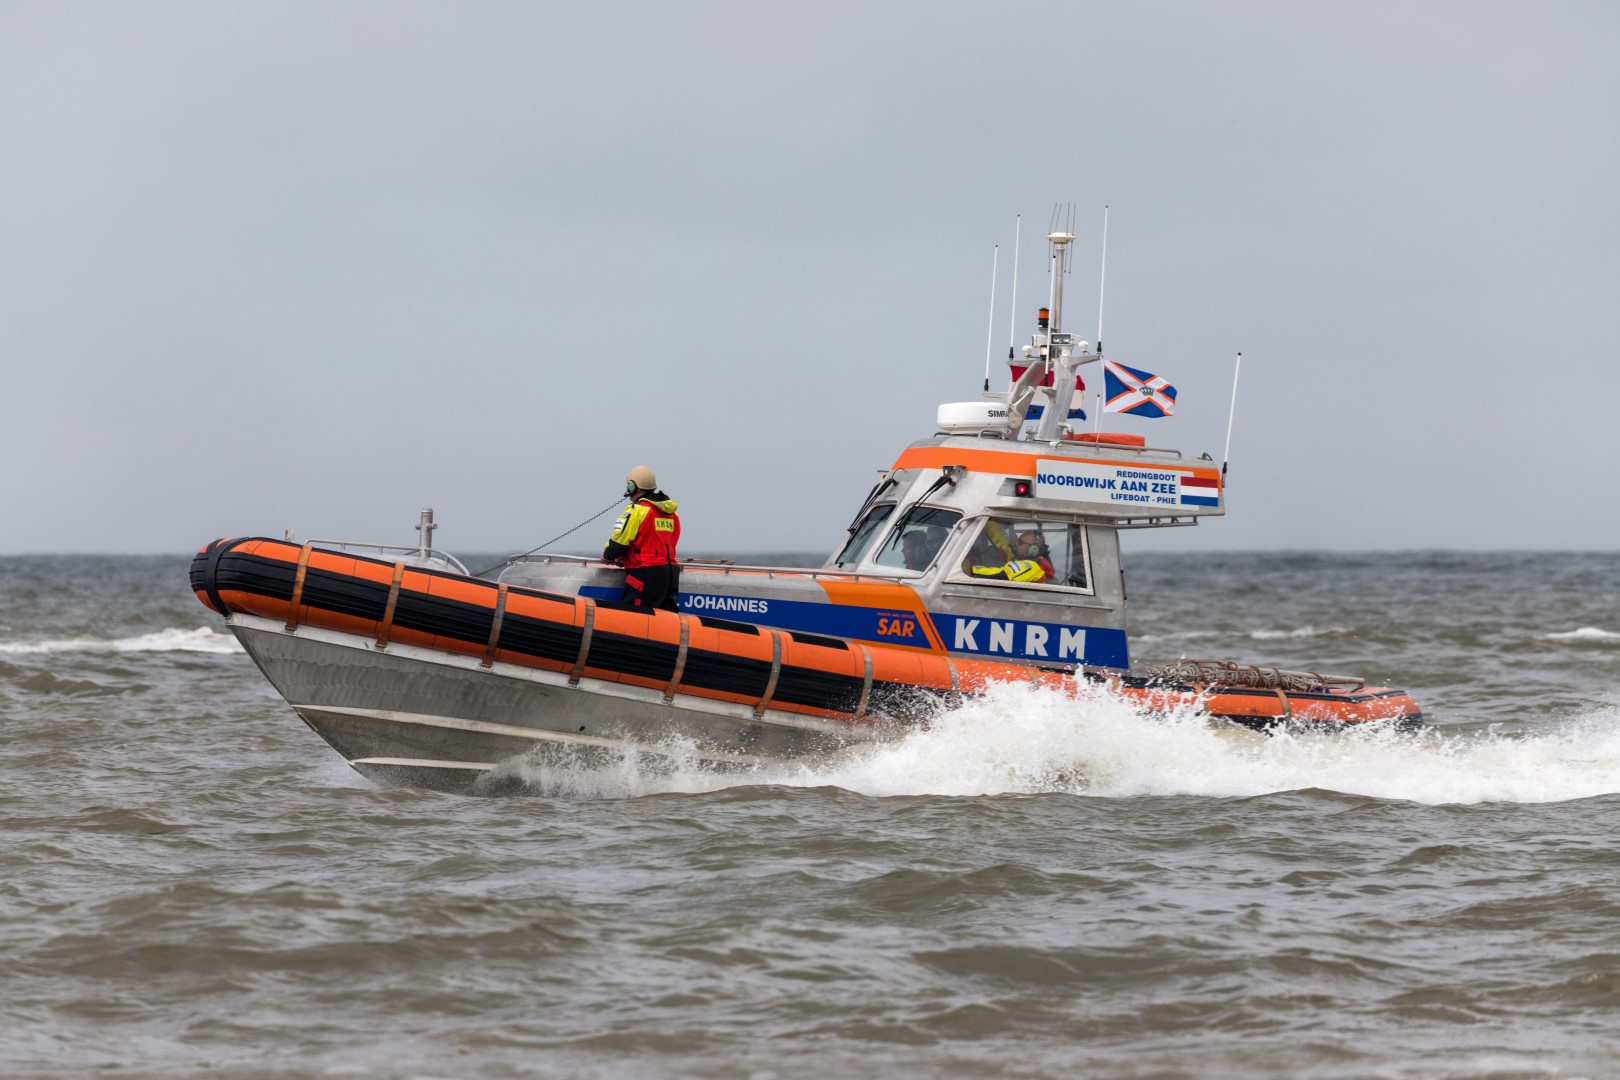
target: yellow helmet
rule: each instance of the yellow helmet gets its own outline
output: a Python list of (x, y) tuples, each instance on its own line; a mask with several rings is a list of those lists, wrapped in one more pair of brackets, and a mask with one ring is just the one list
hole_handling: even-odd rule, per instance
[(657, 483), (655, 475), (651, 469), (643, 465), (638, 465), (630, 469), (626, 477), (626, 494), (632, 493), (637, 490), (653, 491), (657, 489)]

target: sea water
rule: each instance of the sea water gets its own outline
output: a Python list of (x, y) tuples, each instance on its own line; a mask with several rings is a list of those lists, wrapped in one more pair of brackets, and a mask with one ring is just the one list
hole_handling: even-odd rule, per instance
[(530, 759), (505, 764), (500, 798), (379, 789), (356, 775), (287, 708), (185, 583), (189, 556), (0, 558), (0, 1076), (273, 1077), (1610, 1077), (1620, 1068), (1620, 554), (1144, 554), (1131, 560), (1132, 648), (1138, 663), (1217, 657), (1351, 675), (1412, 691), (1434, 724), (1426, 732), (1263, 736), (1182, 716), (1147, 719), (1105, 693), (1065, 696), (1005, 686), (915, 733), (816, 767), (776, 766), (739, 776), (708, 773), (676, 746), (582, 770)]

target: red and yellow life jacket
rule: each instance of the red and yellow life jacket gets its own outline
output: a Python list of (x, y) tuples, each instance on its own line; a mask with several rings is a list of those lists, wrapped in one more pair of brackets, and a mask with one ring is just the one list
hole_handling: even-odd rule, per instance
[(676, 563), (680, 526), (676, 501), (665, 497), (662, 492), (655, 492), (650, 496), (645, 496), (632, 503), (616, 521), (614, 530), (604, 549), (604, 559), (621, 562), (627, 569)]

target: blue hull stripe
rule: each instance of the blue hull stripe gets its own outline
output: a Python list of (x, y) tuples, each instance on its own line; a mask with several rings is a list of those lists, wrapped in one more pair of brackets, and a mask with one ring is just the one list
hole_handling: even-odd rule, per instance
[[(991, 660), (1006, 659), (1127, 669), (1129, 665), (1127, 637), (1123, 630), (930, 613), (929, 617), (947, 650)], [(931, 648), (929, 640), (914, 612), (823, 603), (686, 592), (679, 596), (680, 611), (696, 615), (708, 615), (783, 629), (876, 643)], [(622, 591), (613, 587), (583, 586), (579, 594), (598, 600), (617, 601)]]

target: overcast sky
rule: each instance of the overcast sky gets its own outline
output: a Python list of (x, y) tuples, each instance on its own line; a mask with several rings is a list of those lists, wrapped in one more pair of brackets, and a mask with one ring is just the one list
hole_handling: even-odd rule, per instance
[[(0, 551), (189, 551), (222, 534), (411, 541), (418, 508), (434, 506), (450, 550), (491, 551), (534, 546), (610, 503), (629, 465), (648, 463), (683, 509), (684, 551), (830, 550), (879, 469), (932, 428), (937, 403), (976, 398), (983, 374), (992, 246), (1001, 245), (994, 380), (1004, 386), (1014, 215), (1024, 215), (1017, 335), (1025, 341), (1046, 290), (1042, 236), (1056, 201), (1078, 207), (1069, 328), (1095, 336), (1102, 211), (1110, 206), (1104, 340), (1109, 357), (1166, 376), (1181, 390), (1176, 418), (1108, 425), (1220, 458), (1236, 351), (1244, 352), (1226, 518), (1132, 544), (1176, 549), (1615, 548), (1620, 545), (1620, 354), (1620, 8), (1610, 3), (613, 3), (77, 3), (0, 1)], [(608, 517), (563, 547), (600, 544)]]

